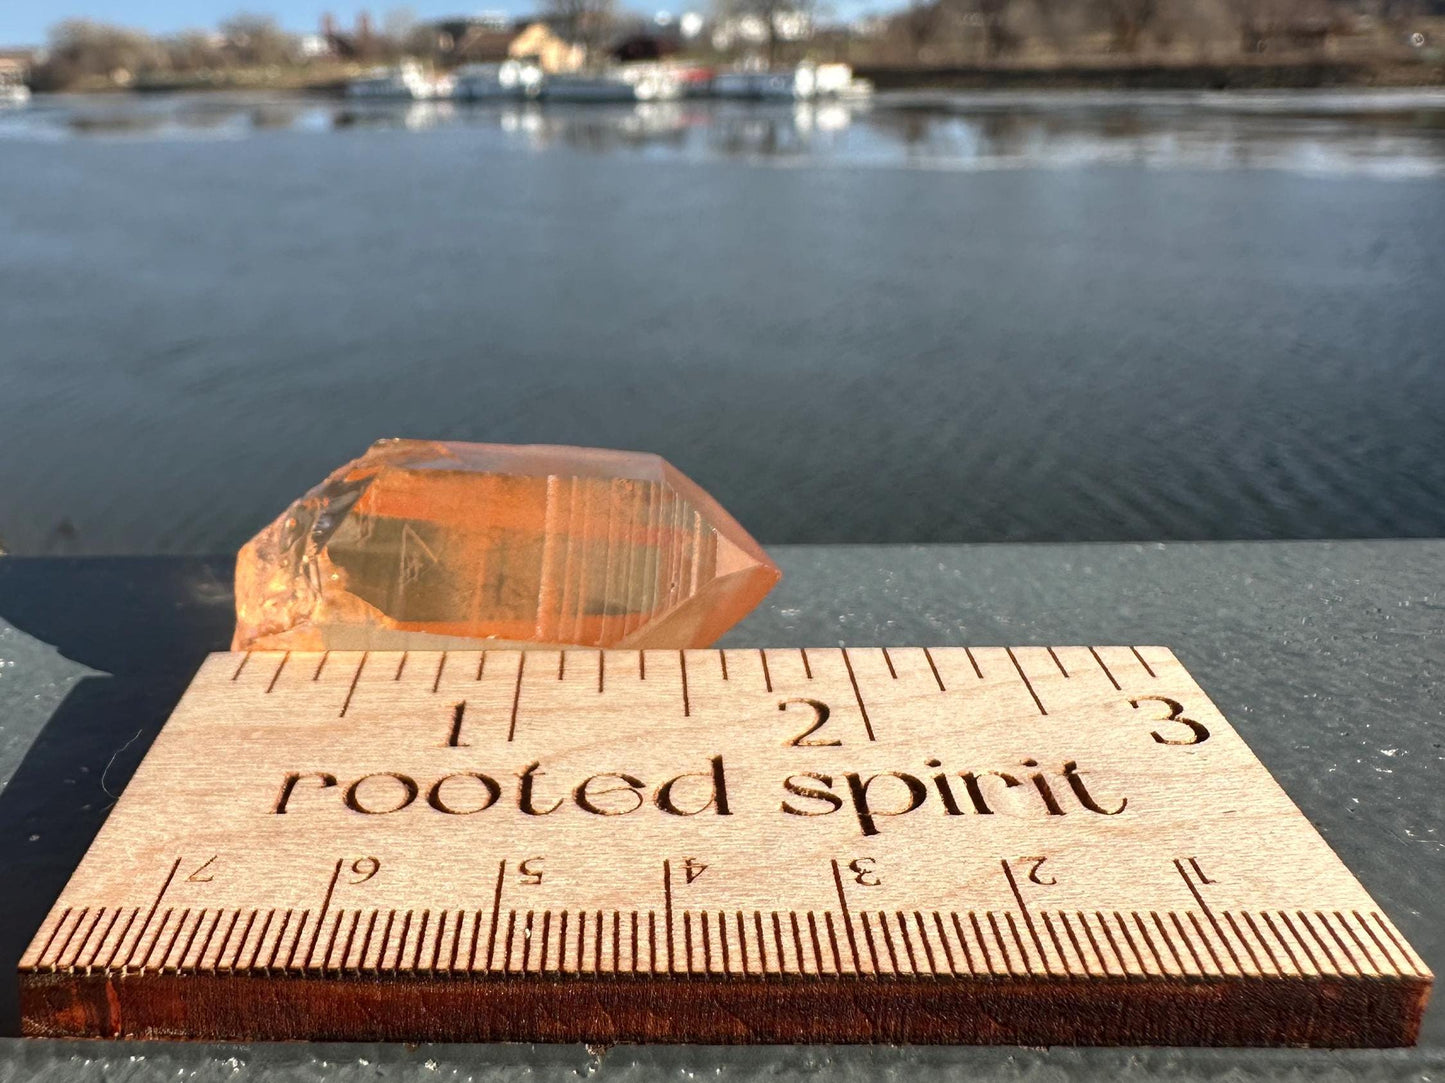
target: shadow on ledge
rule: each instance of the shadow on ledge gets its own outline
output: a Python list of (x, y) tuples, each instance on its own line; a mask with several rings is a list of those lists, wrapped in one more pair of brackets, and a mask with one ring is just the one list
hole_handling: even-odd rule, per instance
[[(79, 680), (39, 732), (0, 797), (0, 911), (0, 969), (9, 976), (101, 825), (207, 652), (228, 649), (233, 624), (232, 563), (228, 558), (162, 558), (52, 559), (0, 558), (0, 617), (69, 659), (104, 673)], [(0, 978), (0, 1034), (17, 1034), (20, 1025), (14, 977)]]

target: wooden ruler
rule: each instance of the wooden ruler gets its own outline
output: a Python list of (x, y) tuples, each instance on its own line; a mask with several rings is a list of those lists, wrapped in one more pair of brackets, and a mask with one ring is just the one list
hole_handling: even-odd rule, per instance
[(1073, 648), (218, 654), (206, 661), (20, 964), (27, 1034), (254, 1039), (1062, 1042), (1383, 1045), (1413, 1042), (1432, 980), (1429, 971), (1167, 649)]

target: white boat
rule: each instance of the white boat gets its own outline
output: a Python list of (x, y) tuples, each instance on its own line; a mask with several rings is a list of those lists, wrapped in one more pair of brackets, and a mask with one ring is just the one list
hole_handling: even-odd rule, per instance
[(414, 60), (405, 60), (395, 66), (374, 68), (365, 75), (350, 81), (346, 87), (346, 94), (349, 98), (396, 100), (431, 100), (450, 96), (452, 88), (450, 77), (430, 75)]
[(540, 96), (546, 100), (565, 102), (643, 102), (675, 100), (681, 96), (683, 87), (678, 73), (667, 65), (655, 64), (630, 64), (593, 73), (548, 74), (543, 81)]
[(540, 93), (544, 79), (542, 69), (533, 61), (511, 59), (500, 63), (483, 63), (463, 65), (453, 73), (453, 97), (463, 100), (534, 98)]
[(0, 72), (0, 105), (16, 105), (25, 103), (30, 99), (31, 93), (30, 89), (20, 78), (19, 73)]
[(716, 97), (751, 100), (792, 100), (803, 95), (798, 94), (796, 72), (748, 71), (719, 72), (712, 81), (712, 94)]
[(813, 97), (819, 99), (863, 99), (871, 96), (873, 92), (873, 84), (868, 80), (855, 77), (850, 66), (844, 63), (826, 63), (815, 65), (813, 73)]
[(805, 62), (789, 70), (740, 70), (717, 73), (712, 82), (712, 92), (715, 97), (757, 100), (810, 101), (820, 99), (862, 98), (872, 94), (872, 85), (866, 81), (854, 78), (851, 67), (841, 63), (816, 64)]

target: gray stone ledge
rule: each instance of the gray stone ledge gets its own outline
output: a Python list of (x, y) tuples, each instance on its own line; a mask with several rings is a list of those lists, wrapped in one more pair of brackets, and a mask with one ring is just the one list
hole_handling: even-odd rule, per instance
[[(729, 646), (1158, 643), (1172, 647), (1250, 745), (1438, 974), (1445, 966), (1445, 541), (847, 547), (778, 547), (785, 581), (759, 610), (723, 640)], [(230, 622), (229, 561), (203, 558), (0, 558), (0, 907), (0, 967), (10, 969), (205, 651), (226, 648)], [(1427, 1079), (1445, 1074), (1445, 1010), (1428, 1010), (1419, 1048), (1387, 1051), (939, 1048), (616, 1048), (597, 1058), (580, 1047), (283, 1045), (232, 1046), (0, 1039), (0, 1083), (13, 1079), (355, 1079), (485, 1080), (507, 1078), (654, 1080), (977, 1078), (1009, 1080), (1116, 1079)], [(0, 1033), (15, 1033), (14, 987), (3, 984)]]

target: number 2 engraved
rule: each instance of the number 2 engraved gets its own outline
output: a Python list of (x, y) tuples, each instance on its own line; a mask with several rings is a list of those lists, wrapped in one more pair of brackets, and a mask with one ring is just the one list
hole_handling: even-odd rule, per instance
[(1187, 727), (1191, 732), (1191, 736), (1187, 739), (1166, 738), (1157, 731), (1151, 731), (1151, 736), (1157, 743), (1171, 745), (1192, 745), (1202, 743), (1210, 737), (1210, 732), (1204, 725), (1183, 715), (1183, 706), (1177, 701), (1168, 697), (1156, 695), (1147, 695), (1129, 701), (1136, 708), (1146, 701), (1155, 701), (1168, 707), (1168, 715), (1164, 718), (1156, 720), (1163, 722), (1176, 722)]
[(187, 882), (206, 883), (210, 882), (214, 879), (214, 874), (206, 875), (201, 875), (215, 863), (219, 855), (213, 855), (187, 876)]
[(1032, 882), (1044, 886), (1054, 886), (1058, 881), (1051, 875), (1046, 879), (1040, 876), (1040, 868), (1047, 860), (1047, 856), (1027, 856), (1019, 859), (1033, 863), (1027, 875), (1027, 879)]
[(780, 702), (778, 706), (779, 711), (786, 711), (789, 704), (798, 704), (809, 708), (813, 712), (814, 718), (812, 725), (785, 744), (794, 747), (834, 747), (841, 746), (841, 740), (809, 739), (828, 722), (830, 715), (830, 708), (823, 702), (809, 698), (792, 698)]

